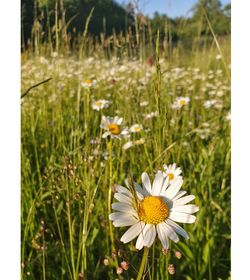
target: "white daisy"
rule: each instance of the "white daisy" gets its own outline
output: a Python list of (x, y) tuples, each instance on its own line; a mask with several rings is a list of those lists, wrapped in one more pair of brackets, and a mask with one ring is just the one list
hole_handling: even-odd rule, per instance
[(124, 118), (120, 118), (117, 116), (113, 117), (109, 117), (103, 116), (102, 118), (102, 122), (100, 126), (102, 128), (106, 130), (106, 131), (102, 136), (102, 138), (106, 138), (107, 136), (111, 136), (111, 138), (116, 138), (121, 139), (121, 137), (128, 134), (128, 129), (123, 129), (122, 131), (121, 124)]
[(85, 88), (90, 88), (96, 85), (97, 81), (95, 79), (91, 80), (93, 79), (87, 79), (80, 84)]
[(140, 132), (142, 129), (142, 125), (138, 124), (135, 124), (130, 127), (130, 132), (135, 133)]
[(148, 106), (149, 102), (147, 101), (142, 101), (141, 103), (140, 101), (140, 106), (143, 107), (144, 107)]
[(134, 147), (134, 143), (131, 141), (129, 141), (123, 145), (123, 149), (126, 150), (132, 147), (133, 145)]
[(209, 100), (204, 101), (204, 103), (203, 103), (205, 108), (207, 108), (207, 109), (213, 106), (217, 103), (217, 100), (216, 99), (213, 99)]
[(176, 223), (174, 222), (187, 223), (194, 223), (196, 219), (195, 215), (191, 215), (200, 209), (194, 205), (185, 205), (196, 197), (193, 195), (184, 196), (187, 191), (180, 191), (183, 181), (181, 178), (177, 179), (171, 186), (169, 183), (168, 177), (164, 177), (163, 172), (159, 171), (156, 175), (152, 187), (151, 185), (149, 177), (147, 173), (142, 173), (142, 187), (134, 182), (134, 191), (128, 189), (129, 185), (127, 179), (125, 182), (128, 188), (121, 186), (116, 186), (117, 191), (114, 196), (119, 202), (113, 203), (111, 208), (118, 211), (109, 215), (110, 220), (112, 220), (115, 227), (132, 226), (122, 235), (121, 240), (124, 244), (129, 242), (138, 236), (136, 243), (136, 248), (140, 250), (145, 246), (147, 247), (151, 247), (157, 235), (158, 235), (164, 249), (169, 249), (169, 239), (170, 239), (177, 243), (179, 240), (178, 234), (188, 239), (189, 237), (185, 230)]
[(94, 101), (92, 104), (92, 108), (97, 111), (99, 111), (104, 108), (108, 108), (110, 104), (111, 103), (107, 100), (101, 99), (100, 100)]
[(134, 144), (137, 145), (141, 145), (145, 143), (145, 139), (144, 138), (140, 138), (140, 139), (134, 141)]
[(156, 110), (155, 112), (147, 113), (149, 114), (144, 114), (144, 116), (145, 120), (149, 120), (153, 118), (154, 117), (158, 117), (159, 114)]
[(179, 109), (186, 105), (188, 105), (189, 101), (190, 103), (190, 98), (188, 97), (180, 97), (176, 98), (176, 99), (173, 105), (172, 106), (173, 109)]
[(175, 163), (173, 164), (171, 166), (171, 164), (167, 166), (167, 165), (164, 164), (163, 167), (164, 171), (163, 174), (168, 177), (170, 184), (171, 184), (177, 179), (182, 179), (182, 176), (180, 175), (182, 172), (183, 171), (179, 168), (180, 167), (176, 168), (176, 164)]

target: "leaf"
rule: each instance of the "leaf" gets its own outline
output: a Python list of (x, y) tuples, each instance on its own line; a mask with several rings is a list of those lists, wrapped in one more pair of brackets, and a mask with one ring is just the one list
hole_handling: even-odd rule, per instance
[(99, 230), (99, 229), (95, 227), (92, 232), (91, 240), (90, 238), (89, 241), (89, 245), (92, 245), (94, 241), (98, 234)]
[(214, 244), (214, 239), (213, 237), (211, 238), (207, 241), (205, 246), (203, 250), (203, 254), (202, 258), (206, 265), (208, 262), (208, 261), (210, 253), (210, 248), (212, 248)]
[(186, 257), (193, 261), (194, 261), (195, 258), (194, 257), (193, 253), (185, 243), (181, 242), (179, 242), (178, 245), (183, 252), (185, 256)]

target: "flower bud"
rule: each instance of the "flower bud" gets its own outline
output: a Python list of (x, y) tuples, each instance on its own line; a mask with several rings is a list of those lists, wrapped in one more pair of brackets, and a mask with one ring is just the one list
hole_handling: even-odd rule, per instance
[(176, 258), (181, 259), (182, 255), (182, 253), (178, 251), (176, 251), (175, 254)]
[(128, 270), (129, 266), (128, 262), (124, 261), (123, 260), (120, 264), (120, 266), (123, 268), (121, 269)]
[(123, 270), (121, 266), (120, 268), (118, 265), (116, 272), (118, 274), (122, 274)]
[(174, 275), (175, 273), (175, 268), (174, 264), (169, 264), (168, 267), (168, 271), (170, 275)]
[(109, 265), (109, 261), (106, 257), (103, 261), (103, 263), (106, 267), (107, 266)]

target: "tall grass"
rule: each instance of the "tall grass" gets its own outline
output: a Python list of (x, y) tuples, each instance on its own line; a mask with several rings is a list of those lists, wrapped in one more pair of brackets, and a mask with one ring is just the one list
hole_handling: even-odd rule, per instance
[[(156, 242), (149, 255), (147, 279), (230, 279), (230, 122), (227, 117), (230, 110), (230, 84), (227, 74), (230, 57), (229, 39), (208, 40), (199, 47), (203, 38), (194, 39), (192, 50), (183, 49), (181, 45), (171, 46), (169, 39), (170, 25), (166, 23), (165, 42), (161, 41), (138, 26), (138, 33), (115, 34), (111, 37), (105, 37), (98, 43), (89, 35), (83, 35), (69, 53), (63, 45), (58, 34), (55, 44), (51, 41), (40, 42), (36, 36), (35, 49), (27, 48), (22, 55), (22, 93), (33, 85), (49, 78), (53, 79), (31, 90), (22, 100), (22, 147), (21, 151), (22, 173), (22, 279), (135, 279), (143, 252), (135, 250), (134, 243), (122, 244), (119, 239), (125, 229), (113, 230), (114, 240), (110, 241), (110, 224), (108, 218), (110, 193), (114, 183), (124, 185), (124, 179), (130, 176), (139, 183), (141, 173), (146, 170), (152, 178), (155, 171), (162, 168), (162, 164), (175, 162), (182, 168), (184, 176), (184, 190), (196, 196), (195, 204), (200, 207), (195, 226), (183, 226), (190, 233), (190, 241), (182, 240), (176, 244), (172, 243), (170, 252), (166, 255), (161, 252), (160, 242)], [(103, 115), (123, 117), (126, 127), (138, 122), (144, 126), (139, 134), (131, 134), (132, 141), (144, 138), (146, 143), (124, 150), (123, 146), (129, 139), (108, 141), (102, 138), (101, 119)], [(110, 107), (98, 112), (91, 109), (92, 100), (106, 99), (111, 101)], [(192, 101), (180, 110), (173, 109), (172, 105), (178, 96), (188, 96)], [(117, 264), (124, 260), (129, 261), (129, 269), (118, 276), (116, 272)], [(97, 85), (91, 89), (82, 88), (81, 82), (95, 77)], [(170, 261), (176, 266), (176, 275), (168, 275), (167, 265)], [(209, 100), (215, 100), (213, 105), (207, 109), (204, 103)], [(150, 118), (145, 115), (157, 111), (158, 116)], [(183, 254), (180, 260), (175, 257), (175, 250)]]

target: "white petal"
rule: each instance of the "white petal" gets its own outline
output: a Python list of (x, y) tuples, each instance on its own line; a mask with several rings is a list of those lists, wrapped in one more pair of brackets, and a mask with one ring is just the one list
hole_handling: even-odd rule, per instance
[(172, 211), (175, 212), (179, 212), (183, 213), (192, 214), (198, 211), (199, 211), (199, 207), (198, 207), (195, 205), (189, 204), (191, 205), (183, 205), (175, 206), (171, 209), (171, 213)]
[(131, 205), (132, 203), (131, 197), (130, 199), (128, 196), (127, 196), (123, 194), (119, 193), (115, 193), (114, 195), (114, 199), (115, 198), (119, 201), (123, 203), (126, 203)]
[[(156, 236), (156, 232), (155, 225), (151, 224), (147, 224), (144, 229), (143, 232), (145, 232), (144, 234), (144, 238), (143, 243), (144, 241), (144, 246), (149, 247), (147, 248), (151, 247), (154, 241)], [(147, 226), (147, 230), (146, 228)]]
[(178, 179), (174, 181), (169, 187), (166, 192), (166, 194), (167, 198), (171, 199), (177, 194), (180, 189), (182, 185), (183, 181), (182, 179)]
[(123, 119), (124, 118), (119, 118), (116, 122), (117, 125), (120, 125), (122, 123)]
[(128, 129), (123, 129), (121, 133), (121, 135), (125, 135), (129, 134), (129, 133)]
[(173, 228), (164, 222), (162, 223), (160, 224), (162, 224), (162, 228), (167, 236), (176, 243), (179, 241), (179, 237), (178, 236), (175, 232)]
[(109, 133), (111, 132), (107, 131), (102, 135), (102, 138), (105, 138), (111, 134)]
[(169, 219), (170, 219), (177, 222), (186, 223), (194, 223), (196, 219), (196, 217), (192, 215), (183, 213), (170, 212)]
[(127, 243), (129, 242), (139, 235), (142, 231), (145, 225), (145, 223), (143, 222), (139, 222), (137, 223), (132, 226), (125, 232), (121, 238), (121, 240), (123, 243)]
[(176, 176), (180, 175), (182, 172), (182, 170), (178, 167), (175, 171)]
[(132, 217), (132, 215), (127, 213), (117, 212), (113, 212), (115, 213), (111, 213), (109, 216), (109, 219), (113, 221), (116, 220), (127, 218)]
[(181, 197), (187, 193), (186, 191), (179, 191), (173, 198), (172, 200), (174, 200), (172, 201), (176, 200)]
[(115, 185), (115, 189), (116, 187), (117, 192), (127, 195), (128, 197), (132, 197), (132, 195), (130, 191), (126, 188), (122, 186), (118, 185)]
[(137, 223), (138, 221), (139, 220), (134, 217), (130, 216), (131, 217), (121, 218), (117, 220), (113, 221), (113, 225), (116, 227), (120, 227), (133, 225)]
[(157, 196), (159, 195), (162, 190), (163, 184), (163, 176), (162, 172), (158, 172), (155, 177), (154, 181), (153, 182), (152, 191), (152, 195)]
[(168, 218), (165, 222), (169, 225), (174, 228), (174, 229), (177, 233), (185, 238), (189, 239), (189, 236), (185, 230), (177, 224), (169, 219)]
[(141, 250), (144, 244), (143, 241), (143, 233), (142, 231), (137, 239), (136, 244), (136, 249)]
[(182, 198), (178, 199), (173, 202), (173, 207), (181, 205), (184, 205), (188, 203), (194, 199), (195, 199), (195, 196), (193, 195), (189, 195), (187, 196), (186, 196)]
[(139, 184), (135, 183), (134, 182), (134, 186), (138, 199), (140, 200), (145, 199), (143, 198), (147, 195), (145, 191), (143, 190)]
[(162, 223), (159, 224), (157, 224), (156, 227), (159, 239), (161, 240), (162, 245), (164, 249), (168, 249), (169, 247), (168, 237), (165, 235), (164, 230), (162, 227), (162, 225), (161, 225)]
[(151, 185), (149, 177), (147, 173), (145, 172), (141, 174), (143, 175), (141, 176), (143, 188), (150, 194), (151, 194)]
[(121, 203), (117, 202), (119, 203), (113, 203), (112, 205), (112, 209), (115, 210), (122, 212), (135, 214), (136, 212), (132, 205), (130, 205), (126, 203)]

